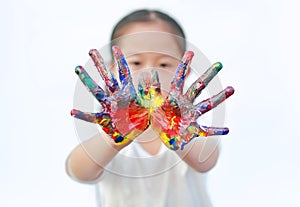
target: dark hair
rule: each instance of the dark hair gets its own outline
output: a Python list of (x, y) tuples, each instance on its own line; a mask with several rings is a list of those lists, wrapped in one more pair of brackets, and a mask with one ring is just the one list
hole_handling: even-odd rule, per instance
[(179, 44), (181, 50), (184, 51), (186, 48), (185, 36), (184, 32), (182, 28), (173, 18), (166, 14), (160, 11), (154, 10), (148, 10), (144, 9), (142, 10), (138, 10), (130, 13), (120, 20), (115, 26), (112, 32), (111, 37), (111, 42), (115, 39), (120, 37), (121, 35), (119, 32), (121, 28), (126, 25), (131, 23), (144, 22), (148, 22), (160, 20), (165, 22), (166, 23), (170, 26), (172, 30), (172, 34), (179, 36), (183, 38), (183, 43)]

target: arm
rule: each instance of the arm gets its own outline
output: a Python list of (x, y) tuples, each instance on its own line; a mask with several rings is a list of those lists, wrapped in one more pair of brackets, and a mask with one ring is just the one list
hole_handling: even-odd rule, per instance
[[(179, 156), (191, 167), (200, 172), (206, 172), (212, 168), (216, 163), (219, 155), (218, 140), (212, 137), (214, 135), (225, 135), (229, 132), (228, 128), (210, 127), (204, 126), (197, 123), (198, 118), (221, 103), (234, 93), (234, 89), (232, 87), (228, 87), (219, 93), (195, 105), (193, 103), (195, 99), (212, 79), (222, 68), (222, 63), (215, 63), (191, 85), (185, 94), (183, 94), (183, 88), (184, 80), (186, 76), (188, 68), (193, 56), (193, 52), (187, 51), (182, 59), (181, 63), (178, 67), (172, 82), (170, 92), (164, 101), (157, 102), (156, 100), (161, 100), (162, 98), (160, 91), (159, 81), (157, 76), (153, 76), (153, 82), (157, 82), (156, 87), (155, 84), (152, 95), (154, 102), (160, 104), (153, 104), (154, 109), (151, 115), (151, 125), (160, 137), (165, 145), (169, 148), (176, 151)], [(210, 138), (193, 139), (197, 137), (208, 137)]]
[(76, 180), (83, 182), (91, 182), (96, 181), (100, 177), (103, 172), (103, 168), (107, 165), (120, 150), (129, 144), (124, 145), (120, 146), (115, 144), (112, 140), (104, 135), (97, 134), (88, 140), (77, 146), (73, 150), (68, 157), (66, 161), (66, 170), (68, 175)]
[[(71, 115), (81, 120), (97, 124), (101, 126), (106, 135), (97, 135), (79, 145), (72, 151), (67, 160), (67, 172), (70, 176), (75, 178), (80, 181), (94, 181), (102, 174), (104, 166), (108, 164), (119, 151), (126, 146), (149, 126), (148, 108), (141, 104), (146, 103), (143, 96), (138, 95), (134, 88), (128, 65), (123, 54), (119, 48), (114, 45), (113, 50), (114, 56), (119, 68), (120, 86), (110, 70), (106, 66), (103, 59), (97, 50), (91, 50), (89, 54), (105, 83), (107, 90), (103, 90), (89, 75), (82, 66), (76, 67), (75, 72), (86, 87), (99, 102), (102, 106), (102, 111), (97, 113), (90, 113), (84, 112), (74, 109), (71, 111)], [(143, 86), (139, 86), (140, 91), (144, 91)]]
[[(180, 157), (191, 167), (197, 171), (202, 173), (207, 172), (213, 168), (216, 164), (219, 156), (220, 148), (218, 144), (217, 145), (217, 140), (207, 141), (204, 139), (194, 139), (182, 150), (178, 150), (176, 151), (179, 157)], [(207, 139), (211, 139), (213, 138), (209, 138)]]

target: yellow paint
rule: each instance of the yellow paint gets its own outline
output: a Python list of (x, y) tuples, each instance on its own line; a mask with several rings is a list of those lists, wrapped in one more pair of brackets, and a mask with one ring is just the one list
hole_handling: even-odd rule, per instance
[(107, 124), (109, 120), (107, 119), (102, 119), (99, 123), (99, 125), (106, 125)]
[(171, 146), (169, 143), (170, 138), (166, 135), (167, 134), (163, 132), (163, 133), (160, 134), (160, 136), (164, 143), (169, 149)]
[(156, 90), (154, 89), (156, 88), (151, 87), (149, 90), (149, 94), (151, 95), (152, 103), (152, 104), (154, 107), (158, 107), (162, 105), (163, 101), (162, 95), (161, 94), (157, 94)]
[(174, 120), (176, 117), (177, 116), (173, 116), (171, 119), (171, 123), (172, 122), (170, 126), (169, 125), (169, 129), (172, 129), (175, 124), (176, 124)]
[[(116, 144), (120, 146), (127, 144), (128, 142), (134, 140), (132, 139), (136, 137), (140, 134), (141, 134), (142, 131), (138, 130), (134, 130), (132, 131), (123, 138), (125, 139), (121, 142), (117, 143)], [(114, 135), (116, 134), (120, 134), (116, 132), (115, 131)]]
[(204, 131), (200, 131), (198, 134), (200, 135), (198, 136), (207, 137), (208, 135), (208, 133)]

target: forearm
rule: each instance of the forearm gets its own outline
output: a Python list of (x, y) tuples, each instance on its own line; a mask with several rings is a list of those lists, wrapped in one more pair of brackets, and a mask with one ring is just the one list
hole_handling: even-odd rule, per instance
[(66, 168), (68, 175), (73, 176), (78, 180), (85, 182), (89, 182), (97, 179), (102, 173), (104, 168), (113, 158), (124, 146), (118, 146), (109, 138), (104, 135), (97, 134), (88, 140), (84, 142), (79, 145), (71, 152), (66, 161)]
[(210, 137), (206, 138), (196, 138), (184, 147), (184, 150), (178, 150), (176, 151), (179, 156), (191, 167), (195, 169), (196, 171), (201, 172), (206, 172), (213, 168), (217, 162), (219, 154), (219, 147), (218, 138), (213, 137)]

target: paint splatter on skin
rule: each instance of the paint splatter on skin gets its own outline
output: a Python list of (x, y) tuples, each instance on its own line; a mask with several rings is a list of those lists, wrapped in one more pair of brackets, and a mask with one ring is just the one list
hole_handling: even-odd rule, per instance
[(84, 112), (74, 109), (71, 111), (71, 115), (79, 119), (89, 122), (101, 125), (104, 132), (108, 134), (118, 145), (122, 145), (133, 139), (143, 132), (149, 125), (149, 107), (144, 106), (150, 106), (148, 97), (141, 93), (143, 91), (149, 91), (149, 88), (145, 88), (145, 86), (151, 87), (151, 85), (147, 85), (140, 81), (139, 86), (139, 93), (137, 94), (134, 88), (128, 65), (124, 56), (121, 51), (116, 45), (112, 47), (115, 60), (117, 62), (119, 69), (119, 75), (121, 87), (110, 70), (108, 70), (101, 56), (98, 51), (93, 49), (89, 53), (94, 63), (105, 83), (107, 89), (107, 92), (100, 87), (89, 75), (82, 66), (78, 66), (74, 69), (82, 82), (98, 101), (102, 105), (103, 111), (96, 113), (90, 113)]
[(154, 76), (154, 82), (159, 84), (151, 91), (153, 91), (151, 99), (160, 100), (157, 102), (151, 101), (151, 125), (154, 130), (160, 137), (165, 145), (172, 150), (184, 149), (184, 146), (190, 142), (193, 138), (201, 136), (222, 135), (228, 134), (229, 128), (210, 127), (198, 125), (196, 121), (200, 116), (217, 106), (234, 93), (234, 89), (232, 87), (228, 87), (214, 96), (195, 105), (192, 104), (194, 100), (212, 79), (222, 68), (222, 63), (214, 63), (201, 77), (192, 84), (184, 95), (182, 92), (184, 81), (190, 63), (194, 55), (192, 51), (187, 51), (182, 59), (182, 60), (176, 71), (175, 75), (171, 83), (171, 87), (167, 98), (163, 101), (162, 95), (160, 91), (158, 76)]
[(177, 69), (171, 84), (170, 91), (165, 101), (161, 93), (159, 78), (157, 72), (152, 71), (152, 76), (146, 73), (141, 73), (138, 85), (138, 92), (136, 92), (133, 85), (129, 67), (124, 56), (118, 47), (114, 45), (113, 50), (114, 57), (119, 67), (119, 73), (120, 85), (111, 72), (104, 63), (103, 59), (97, 50), (91, 50), (89, 53), (108, 90), (103, 90), (89, 75), (82, 66), (76, 66), (75, 71), (80, 79), (87, 88), (99, 102), (102, 105), (103, 111), (96, 113), (88, 113), (73, 109), (70, 115), (82, 120), (101, 125), (103, 130), (119, 145), (125, 144), (140, 135), (151, 124), (154, 130), (160, 137), (165, 145), (173, 150), (183, 149), (193, 138), (200, 136), (224, 135), (229, 132), (228, 128), (209, 127), (198, 125), (196, 121), (199, 117), (218, 105), (234, 93), (234, 89), (229, 87), (214, 96), (193, 106), (193, 101), (213, 78), (222, 68), (222, 63), (214, 63), (202, 76), (192, 84), (185, 94), (182, 93), (183, 86), (189, 65), (194, 55), (192, 51), (187, 51)]

